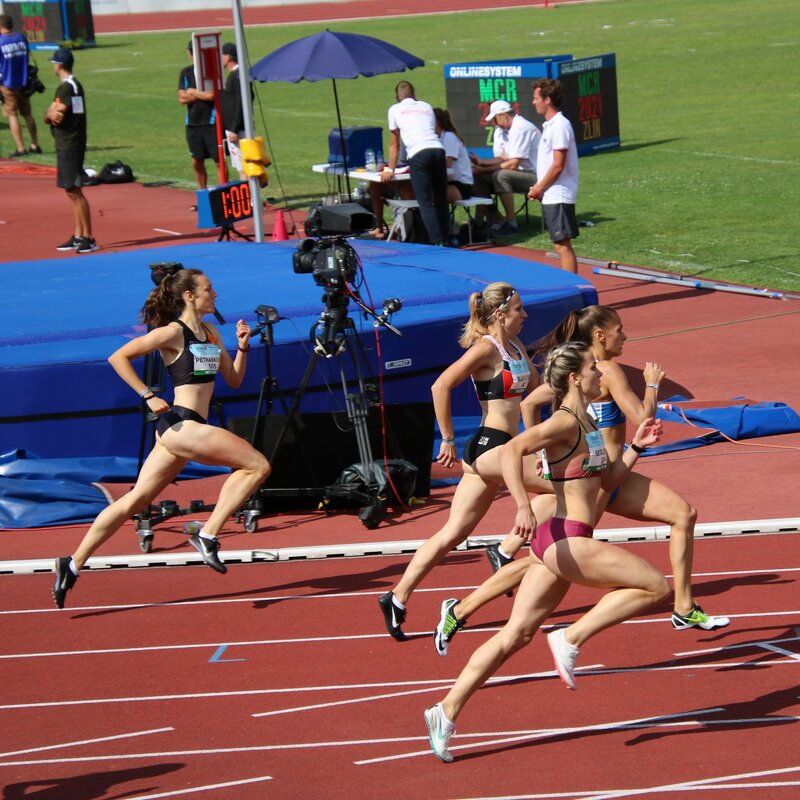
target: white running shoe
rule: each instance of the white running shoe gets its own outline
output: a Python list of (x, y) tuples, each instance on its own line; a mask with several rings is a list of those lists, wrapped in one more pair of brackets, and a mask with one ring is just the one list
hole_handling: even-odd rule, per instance
[(554, 661), (557, 672), (569, 689), (576, 689), (575, 676), (575, 665), (580, 649), (566, 641), (564, 629), (558, 629), (548, 634), (547, 639)]
[(729, 625), (730, 621), (729, 617), (708, 615), (699, 605), (695, 604), (691, 612), (684, 616), (673, 610), (671, 619), (674, 629), (679, 630), (684, 630), (696, 627), (706, 630), (711, 630)]
[(449, 763), (453, 761), (453, 756), (448, 749), (449, 741), (454, 732), (454, 725), (446, 720), (441, 704), (437, 704), (425, 710), (425, 718), (429, 734), (430, 745), (435, 755), (445, 763)]

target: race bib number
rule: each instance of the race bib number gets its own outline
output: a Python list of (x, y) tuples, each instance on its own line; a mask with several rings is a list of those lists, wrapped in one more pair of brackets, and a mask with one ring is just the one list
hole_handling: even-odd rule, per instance
[(512, 360), (508, 362), (512, 380), (511, 384), (508, 391), (513, 394), (521, 394), (526, 388), (530, 379), (530, 371), (526, 360), (520, 360), (516, 361)]
[(72, 97), (71, 102), (71, 106), (73, 114), (85, 114), (84, 101), (83, 96), (77, 95)]
[(588, 454), (584, 459), (582, 465), (583, 470), (591, 472), (600, 471), (606, 469), (608, 465), (608, 459), (606, 450), (604, 445), (603, 434), (599, 431), (591, 431), (586, 433), (586, 440), (588, 448)]
[(220, 350), (217, 345), (209, 343), (204, 343), (194, 342), (189, 344), (189, 350), (193, 358), (193, 375), (198, 376), (215, 375), (219, 369), (220, 357)]

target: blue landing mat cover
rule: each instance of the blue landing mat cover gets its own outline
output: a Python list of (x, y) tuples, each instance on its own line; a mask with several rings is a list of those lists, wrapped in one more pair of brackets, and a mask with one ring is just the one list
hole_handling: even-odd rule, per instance
[[(0, 455), (0, 529), (15, 528), (28, 528), (91, 522), (107, 505), (105, 495), (91, 483), (135, 482), (136, 478), (137, 459), (117, 457), (59, 458), (42, 459), (34, 454), (20, 449)], [(181, 479), (207, 477), (223, 473), (229, 470), (190, 463), (180, 475)]]

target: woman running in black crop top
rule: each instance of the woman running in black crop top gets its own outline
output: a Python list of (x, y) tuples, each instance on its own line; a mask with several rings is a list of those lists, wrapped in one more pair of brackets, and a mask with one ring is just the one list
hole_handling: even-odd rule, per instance
[[(176, 478), (191, 459), (206, 464), (230, 467), (233, 471), (222, 486), (215, 508), (201, 530), (190, 537), (190, 542), (200, 553), (205, 563), (218, 572), (226, 572), (226, 567), (219, 557), (217, 535), (226, 521), (268, 477), (271, 469), (267, 459), (244, 440), (223, 428), (206, 424), (216, 373), (221, 373), (230, 387), (238, 389), (244, 377), (249, 346), (249, 326), (241, 319), (236, 324), (237, 352), (233, 360), (226, 351), (216, 326), (202, 322), (204, 316), (214, 312), (216, 296), (210, 281), (201, 271), (185, 269), (165, 277), (150, 294), (142, 310), (142, 321), (153, 327), (148, 333), (125, 344), (109, 357), (109, 362), (119, 375), (159, 418), (155, 445), (143, 464), (133, 489), (101, 512), (90, 527), (72, 558), (64, 557), (56, 559), (53, 597), (58, 607), (63, 608), (67, 592), (74, 586), (79, 571), (89, 557), (129, 519), (149, 507), (154, 498)], [(145, 385), (133, 365), (133, 360), (160, 351), (174, 384), (174, 404), (170, 404)]]
[[(529, 502), (524, 477), (524, 457), (543, 447), (552, 463), (579, 455), (592, 459), (592, 447), (581, 434), (577, 449), (574, 442), (581, 428), (590, 429), (586, 414), (589, 401), (597, 393), (600, 375), (589, 347), (581, 343), (568, 343), (548, 354), (544, 377), (556, 392), (556, 403), (572, 413), (554, 413), (548, 420), (525, 430), (498, 450), (504, 479), (518, 509), (513, 532), (524, 538), (546, 536), (542, 548), (533, 548), (529, 567), (517, 593), (509, 623), (476, 650), (447, 696), (425, 712), (432, 749), (444, 762), (454, 759), (447, 748), (457, 717), (473, 693), (501, 667), (509, 657), (526, 645), (562, 600), (572, 583), (610, 590), (576, 622), (547, 635), (557, 671), (569, 688), (575, 688), (574, 673), (578, 648), (597, 633), (643, 611), (668, 596), (669, 587), (663, 575), (626, 549), (592, 539), (596, 503), (603, 471), (586, 470), (586, 475), (554, 485), (557, 501), (556, 516), (538, 530)], [(622, 480), (634, 464), (641, 449), (658, 441), (661, 424), (650, 418), (641, 424), (633, 439), (634, 447), (604, 472), (608, 487)]]
[[(508, 441), (518, 432), (521, 418), (520, 405), (523, 394), (538, 385), (538, 375), (531, 365), (519, 337), (527, 316), (518, 293), (508, 283), (491, 283), (480, 293), (475, 291), (470, 297), (470, 317), (459, 342), (466, 352), (437, 379), (432, 388), (434, 407), (442, 439), (437, 461), (448, 469), (456, 462), (455, 435), (451, 413), (451, 392), (470, 377), (476, 386), (483, 416), (480, 426), (465, 446), (462, 463), (463, 475), (453, 497), (448, 522), (416, 552), (397, 586), (380, 598), (379, 602), (389, 634), (398, 641), (406, 639), (401, 627), (406, 615), (406, 605), (416, 587), (447, 553), (467, 538), (487, 512), (503, 480), (497, 452), (497, 447)], [(536, 474), (534, 456), (526, 459), (525, 482), (530, 492), (552, 493), (551, 485)]]

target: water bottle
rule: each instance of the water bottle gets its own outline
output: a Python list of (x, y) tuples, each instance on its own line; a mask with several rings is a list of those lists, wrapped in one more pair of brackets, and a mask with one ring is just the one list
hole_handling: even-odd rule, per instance
[(386, 164), (384, 160), (383, 153), (381, 150), (378, 150), (376, 154), (376, 167), (377, 171), (381, 171), (385, 168)]
[(377, 165), (375, 151), (371, 149), (367, 149), (365, 152), (365, 167), (368, 172), (375, 172), (377, 169)]

